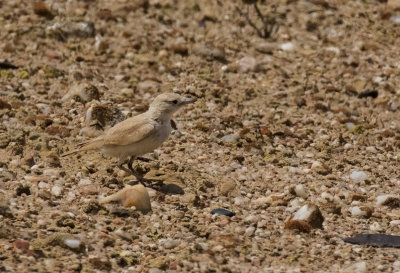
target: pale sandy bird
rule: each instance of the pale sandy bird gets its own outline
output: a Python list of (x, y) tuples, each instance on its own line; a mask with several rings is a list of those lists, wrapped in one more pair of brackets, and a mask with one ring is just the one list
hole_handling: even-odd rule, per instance
[(148, 111), (120, 122), (100, 136), (83, 144), (79, 149), (68, 152), (61, 156), (65, 156), (79, 152), (84, 151), (100, 149), (103, 154), (120, 158), (118, 165), (123, 170), (128, 171), (123, 165), (127, 163), (128, 168), (139, 180), (142, 177), (134, 171), (132, 164), (137, 157), (153, 151), (160, 146), (168, 137), (172, 129), (171, 124), (172, 115), (183, 106), (196, 101), (196, 99), (187, 97), (174, 93), (164, 93), (157, 96), (150, 105)]

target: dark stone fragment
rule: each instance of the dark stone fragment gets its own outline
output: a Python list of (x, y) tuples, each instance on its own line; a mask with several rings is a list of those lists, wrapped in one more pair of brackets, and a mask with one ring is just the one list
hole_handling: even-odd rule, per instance
[(19, 185), (16, 190), (16, 195), (19, 196), (20, 196), (25, 193), (26, 195), (30, 195), (31, 194), (30, 189), (30, 187), (26, 185)]
[(348, 243), (362, 245), (367, 245), (375, 247), (382, 247), (380, 248), (387, 247), (400, 248), (400, 236), (389, 235), (385, 234), (358, 234), (356, 235), (357, 236), (344, 238), (343, 241), (347, 242)]
[(378, 94), (378, 91), (374, 90), (367, 90), (358, 94), (358, 98), (364, 98), (368, 97), (377, 98)]
[(215, 209), (211, 211), (211, 214), (215, 214), (228, 216), (231, 217), (235, 215), (235, 213), (225, 209)]

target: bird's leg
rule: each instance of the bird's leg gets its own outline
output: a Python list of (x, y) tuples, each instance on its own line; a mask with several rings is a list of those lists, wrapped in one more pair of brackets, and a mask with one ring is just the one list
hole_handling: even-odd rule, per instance
[(131, 172), (136, 178), (138, 181), (142, 181), (143, 180), (143, 176), (138, 173), (134, 170), (133, 165), (134, 161), (136, 158), (135, 156), (131, 156), (127, 163), (128, 168)]
[(124, 165), (126, 162), (125, 160), (121, 159), (118, 163), (118, 167), (122, 170), (128, 173), (132, 171), (124, 166)]
[(143, 157), (136, 157), (136, 159), (144, 162), (148, 162), (153, 161), (151, 159)]

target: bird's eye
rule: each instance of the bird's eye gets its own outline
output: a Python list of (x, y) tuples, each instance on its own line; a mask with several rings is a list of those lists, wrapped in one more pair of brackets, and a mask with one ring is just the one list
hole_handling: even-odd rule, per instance
[(177, 104), (178, 102), (178, 100), (173, 100), (172, 102), (173, 104)]

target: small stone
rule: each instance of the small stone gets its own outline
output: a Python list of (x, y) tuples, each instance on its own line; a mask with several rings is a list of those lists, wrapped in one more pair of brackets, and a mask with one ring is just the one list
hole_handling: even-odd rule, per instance
[(225, 136), (221, 138), (221, 141), (225, 143), (233, 143), (237, 141), (240, 137), (239, 134), (235, 133), (227, 135), (225, 135)]
[(117, 229), (114, 233), (121, 238), (125, 240), (130, 242), (133, 241), (133, 235), (130, 233), (120, 228), (121, 229)]
[(228, 196), (236, 187), (236, 183), (233, 181), (229, 180), (224, 182), (220, 185), (220, 194), (226, 196)]
[(171, 239), (166, 239), (166, 240), (162, 242), (163, 247), (166, 249), (172, 249), (180, 245), (180, 241)]
[(386, 9), (388, 10), (397, 11), (395, 10), (400, 10), (400, 0), (388, 0), (386, 4)]
[(101, 54), (105, 52), (106, 52), (109, 47), (109, 42), (105, 39), (101, 37), (103, 36), (97, 35), (96, 34), (95, 41), (95, 48), (96, 52), (100, 53)]
[(344, 269), (345, 270), (339, 271), (342, 273), (361, 273), (368, 272), (368, 270), (367, 265), (365, 261), (362, 261), (355, 263), (351, 265)]
[(33, 3), (33, 7), (34, 13), (40, 16), (45, 17), (45, 18), (50, 20), (54, 18), (54, 16), (51, 12), (47, 7), (45, 3), (46, 2), (41, 1)]
[(65, 241), (63, 241), (66, 246), (72, 249), (79, 249), (81, 245), (81, 241), (77, 239), (69, 238), (65, 239), (63, 240)]
[(245, 232), (245, 236), (251, 236), (253, 235), (255, 231), (255, 227), (251, 226), (250, 226), (246, 228)]
[(30, 195), (31, 193), (30, 188), (29, 186), (20, 184), (16, 189), (16, 194), (17, 196), (21, 196), (23, 194)]
[(373, 222), (369, 227), (370, 230), (374, 232), (379, 232), (383, 231), (383, 229), (381, 225), (377, 222)]
[(300, 184), (296, 185), (297, 186), (291, 188), (290, 191), (293, 194), (304, 199), (307, 199), (308, 195), (303, 185), (301, 184)]
[(368, 174), (363, 171), (352, 171), (350, 175), (350, 179), (357, 183), (358, 183), (362, 182), (368, 179)]
[(51, 125), (47, 127), (46, 126), (45, 132), (49, 134), (50, 135), (57, 135), (63, 138), (68, 137), (70, 136), (70, 132), (68, 128), (67, 128), (63, 126)]
[(14, 218), (13, 214), (12, 214), (10, 209), (9, 207), (9, 203), (4, 194), (0, 192), (0, 215), (1, 215), (6, 218), (10, 218), (10, 219)]
[(56, 169), (46, 169), (44, 170), (43, 171), (43, 175), (46, 176), (53, 178), (59, 178), (60, 176), (60, 171)]
[(277, 47), (276, 43), (266, 42), (262, 42), (255, 44), (255, 46), (256, 50), (262, 53), (268, 54), (272, 54), (277, 48)]
[(377, 196), (376, 201), (376, 205), (379, 206), (388, 206), (391, 208), (399, 208), (400, 206), (400, 197), (396, 195), (392, 194), (387, 194), (383, 195)]
[(138, 210), (144, 213), (151, 211), (151, 207), (150, 198), (147, 189), (143, 185), (139, 184), (138, 185), (130, 186), (126, 187), (120, 191), (110, 196), (101, 199), (99, 203), (103, 204), (111, 202), (115, 202), (117, 201), (122, 203), (125, 207), (129, 207), (134, 206)]
[(239, 71), (244, 73), (251, 72), (255, 72), (257, 69), (257, 61), (254, 57), (246, 56), (237, 61), (237, 63)]
[(370, 218), (372, 214), (373, 210), (371, 208), (367, 207), (364, 207), (354, 206), (349, 209), (350, 211), (352, 216), (368, 218)]
[(310, 204), (306, 204), (299, 209), (289, 221), (285, 224), (285, 228), (292, 229), (297, 229), (303, 232), (309, 232), (311, 228), (318, 228), (322, 229), (323, 228), (322, 223), (323, 225), (324, 218), (321, 213), (319, 209), (316, 205)]
[(61, 195), (63, 188), (63, 187), (58, 185), (54, 185), (51, 190), (51, 193), (55, 196), (57, 197)]
[(368, 90), (364, 91), (358, 94), (358, 98), (364, 98), (368, 97), (377, 98), (378, 96), (378, 91), (374, 90)]
[(235, 216), (235, 213), (225, 209), (222, 209), (218, 208), (220, 209), (215, 209), (211, 211), (211, 214), (221, 215), (225, 215), (226, 216), (231, 217)]
[(285, 43), (284, 43), (280, 45), (280, 49), (284, 51), (291, 51), (295, 50), (296, 46), (293, 44), (295, 43), (289, 42)]
[(270, 206), (273, 202), (274, 201), (270, 198), (272, 197), (260, 197), (252, 201), (252, 205), (253, 203), (256, 208), (266, 208)]
[(188, 53), (188, 47), (184, 39), (184, 38), (181, 37), (177, 39), (172, 43), (171, 42), (170, 48), (173, 52), (182, 55), (187, 55)]
[(12, 106), (7, 102), (1, 99), (0, 100), (0, 110), (5, 109), (11, 110), (12, 108)]
[(171, 183), (169, 184), (163, 184), (160, 189), (161, 192), (168, 195), (180, 195), (184, 194), (183, 188), (176, 184)]
[(40, 249), (44, 248), (48, 246), (53, 246), (58, 245), (65, 248), (78, 252), (81, 252), (85, 250), (85, 246), (83, 242), (78, 238), (73, 235), (65, 233), (55, 233), (46, 237), (37, 239), (32, 242), (31, 245), (33, 249)]
[(90, 21), (84, 22), (64, 21), (66, 22), (56, 22), (46, 28), (46, 35), (60, 40), (64, 40), (69, 37), (74, 37), (85, 38), (94, 37), (95, 33), (95, 27), (94, 23)]
[(193, 46), (192, 51), (194, 54), (204, 58), (208, 60), (217, 60), (221, 61), (225, 60), (225, 52), (224, 48), (220, 47), (214, 47), (214, 46), (210, 44), (200, 43), (202, 44), (197, 44)]
[(16, 239), (13, 243), (14, 250), (15, 249), (17, 249), (25, 251), (29, 250), (29, 246), (30, 246), (29, 242), (25, 241), (26, 240)]
[(146, 80), (138, 83), (136, 87), (137, 91), (141, 93), (154, 93), (158, 92), (159, 88), (159, 83), (155, 81), (151, 80)]

